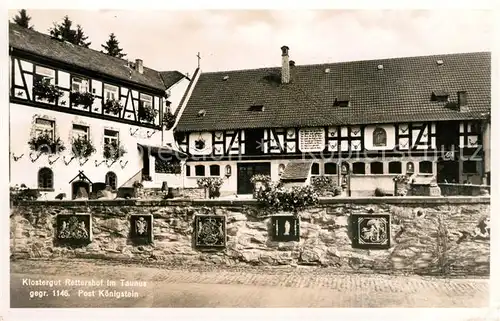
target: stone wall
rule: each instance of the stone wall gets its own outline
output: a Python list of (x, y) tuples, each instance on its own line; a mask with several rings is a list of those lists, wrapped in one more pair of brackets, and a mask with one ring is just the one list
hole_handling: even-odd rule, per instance
[[(123, 200), (103, 201), (99, 200), (81, 201), (34, 201), (21, 203), (12, 207), (10, 219), (11, 225), (11, 254), (13, 258), (30, 257), (82, 257), (163, 262), (171, 264), (282, 265), (315, 265), (328, 267), (342, 271), (363, 271), (381, 273), (409, 273), (433, 275), (489, 275), (489, 221), (490, 199), (486, 197), (467, 198), (443, 197), (429, 198), (407, 197), (386, 197), (366, 199), (346, 198), (321, 199), (319, 205), (300, 213), (300, 241), (276, 242), (271, 240), (271, 218), (260, 209), (254, 200), (165, 200), (159, 201)], [(353, 231), (349, 222), (350, 215), (358, 213), (391, 213), (391, 245), (389, 249), (355, 249), (352, 245)], [(84, 247), (58, 247), (55, 242), (55, 218), (57, 214), (71, 214), (76, 213), (92, 213), (93, 241)], [(226, 247), (218, 250), (199, 250), (194, 247), (193, 236), (193, 219), (198, 214), (226, 216)], [(131, 214), (153, 214), (154, 243), (147, 245), (134, 245), (129, 238)]]

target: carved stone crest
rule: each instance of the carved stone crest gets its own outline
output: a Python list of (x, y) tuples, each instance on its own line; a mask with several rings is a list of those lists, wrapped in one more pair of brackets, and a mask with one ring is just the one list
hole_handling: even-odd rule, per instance
[(153, 217), (151, 214), (139, 215), (133, 214), (131, 216), (130, 223), (131, 229), (130, 233), (132, 242), (140, 244), (145, 244), (153, 242)]
[(222, 248), (226, 246), (226, 225), (225, 216), (197, 215), (195, 218), (194, 226), (195, 240), (195, 246), (201, 248)]
[(85, 245), (91, 242), (92, 238), (92, 223), (90, 214), (61, 214), (56, 217), (56, 239), (60, 244), (79, 245)]
[(353, 247), (368, 249), (385, 249), (390, 247), (391, 236), (390, 231), (390, 214), (353, 214), (351, 218), (352, 219), (353, 235)]

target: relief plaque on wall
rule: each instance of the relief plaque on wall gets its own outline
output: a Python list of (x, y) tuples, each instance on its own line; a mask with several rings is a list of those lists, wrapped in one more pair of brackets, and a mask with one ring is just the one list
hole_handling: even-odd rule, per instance
[(61, 244), (74, 245), (84, 245), (89, 244), (92, 240), (92, 220), (90, 214), (59, 214), (56, 218), (56, 239), (57, 243)]
[(282, 216), (277, 216), (271, 217), (272, 225), (272, 235), (274, 241), (299, 241), (300, 237), (300, 223), (298, 218), (292, 215)]
[(195, 246), (198, 248), (224, 248), (226, 245), (226, 220), (225, 216), (205, 215), (195, 215), (194, 228)]
[(353, 247), (365, 249), (386, 249), (390, 247), (390, 241), (391, 237), (390, 230), (390, 214), (353, 214), (351, 216), (353, 232)]
[(131, 229), (130, 234), (131, 241), (138, 244), (147, 244), (153, 242), (153, 217), (151, 214), (139, 215), (133, 214), (135, 215), (131, 215), (130, 221), (130, 225)]

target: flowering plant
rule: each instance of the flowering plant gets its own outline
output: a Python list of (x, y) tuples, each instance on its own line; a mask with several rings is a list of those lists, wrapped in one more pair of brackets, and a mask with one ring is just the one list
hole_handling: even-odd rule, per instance
[(45, 134), (35, 136), (30, 139), (28, 143), (31, 150), (47, 154), (55, 154), (63, 151), (66, 149), (62, 142), (60, 138), (54, 139), (48, 135), (50, 134), (45, 133)]
[(206, 178), (201, 178), (197, 180), (197, 183), (200, 188), (211, 188), (218, 189), (222, 186), (223, 182), (223, 179), (219, 177), (204, 177)]
[(73, 105), (81, 105), (85, 107), (85, 108), (89, 108), (93, 103), (95, 98), (93, 97), (95, 96), (88, 92), (81, 93), (83, 92), (74, 91), (70, 93), (70, 101), (71, 101)]
[(408, 184), (410, 181), (410, 177), (406, 175), (398, 175), (393, 178), (393, 181), (397, 183)]
[(39, 98), (40, 99), (46, 99), (51, 103), (55, 102), (59, 97), (63, 96), (63, 92), (60, 90), (54, 85), (50, 84), (50, 82), (45, 80), (41, 80), (43, 81), (36, 81), (33, 85), (33, 95)]
[(173, 115), (169, 109), (168, 111), (164, 113), (163, 118), (163, 124), (166, 130), (170, 130), (174, 125), (176, 120), (174, 114)]
[(158, 113), (158, 111), (154, 109), (150, 106), (139, 106), (138, 115), (138, 117), (139, 119), (149, 123), (153, 122)]
[(103, 154), (104, 158), (108, 160), (116, 160), (123, 156), (126, 152), (126, 151), (123, 146), (119, 145), (118, 143), (113, 141), (113, 142), (104, 145), (104, 149)]
[(123, 107), (119, 101), (115, 99), (108, 99), (104, 104), (104, 109), (105, 111), (116, 115), (120, 113)]
[(79, 137), (74, 139), (73, 138), (72, 147), (72, 151), (74, 156), (76, 157), (83, 158), (87, 158), (91, 156), (96, 150), (89, 138), (88, 139), (84, 137)]
[(300, 211), (306, 208), (318, 204), (318, 195), (314, 187), (310, 185), (289, 188), (285, 188), (281, 183), (269, 183), (262, 189), (257, 192), (257, 200), (260, 205), (274, 212), (286, 211), (290, 211), (296, 214)]
[(20, 186), (16, 184), (15, 186), (11, 186), (10, 189), (10, 197), (11, 201), (33, 200), (35, 200), (41, 196), (40, 192), (39, 191), (35, 189), (31, 189), (27, 188), (25, 184), (21, 184)]
[(250, 180), (251, 183), (254, 184), (257, 182), (269, 183), (271, 180), (271, 179), (270, 175), (256, 174), (257, 175), (253, 175)]

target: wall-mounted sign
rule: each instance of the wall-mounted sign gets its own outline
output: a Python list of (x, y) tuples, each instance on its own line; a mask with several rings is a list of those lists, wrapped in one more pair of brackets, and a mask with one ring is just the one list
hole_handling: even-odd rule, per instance
[(225, 216), (203, 215), (196, 215), (194, 223), (195, 242), (195, 246), (199, 248), (222, 248), (226, 246), (226, 225)]
[(292, 215), (287, 216), (272, 216), (272, 235), (274, 241), (299, 241), (300, 237), (300, 223), (298, 218)]
[(133, 214), (130, 219), (131, 228), (130, 235), (132, 242), (139, 244), (147, 244), (153, 242), (153, 216), (150, 214), (143, 215), (139, 215)]
[(92, 220), (90, 214), (59, 214), (56, 218), (56, 239), (57, 243), (77, 246), (80, 245), (86, 245), (92, 241)]
[(353, 247), (367, 249), (386, 249), (390, 247), (390, 241), (391, 237), (390, 230), (390, 214), (354, 214), (351, 216), (353, 232)]
[(300, 151), (305, 152), (316, 152), (323, 151), (325, 147), (325, 128), (303, 128), (299, 130), (299, 147)]

